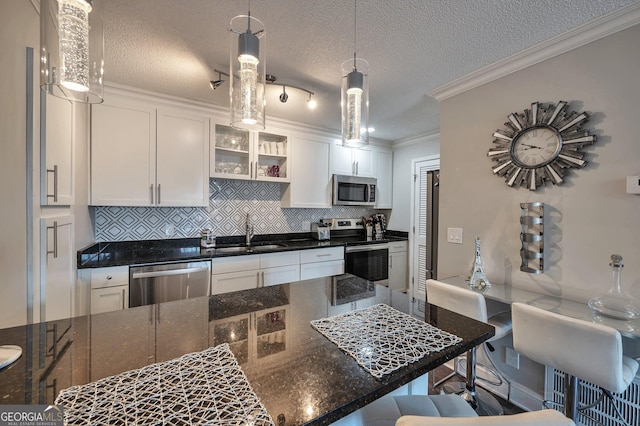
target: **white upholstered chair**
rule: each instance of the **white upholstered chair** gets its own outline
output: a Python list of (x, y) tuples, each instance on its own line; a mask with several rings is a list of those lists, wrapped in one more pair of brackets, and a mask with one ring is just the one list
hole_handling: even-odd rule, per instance
[[(483, 295), (470, 289), (463, 289), (452, 285), (429, 279), (426, 282), (427, 302), (491, 325), (495, 327), (495, 336), (487, 341), (492, 341), (502, 338), (511, 331), (511, 319), (508, 311), (489, 318), (487, 314), (486, 302)], [(466, 365), (467, 379), (465, 384), (454, 387), (454, 390), (459, 390), (461, 396), (475, 408), (480, 414), (493, 415), (501, 415), (503, 411), (499, 402), (488, 392), (475, 386), (476, 376), (476, 347), (467, 353)], [(437, 385), (453, 376), (455, 372), (436, 384)]]
[(547, 410), (500, 416), (479, 416), (464, 399), (454, 394), (446, 395), (419, 395), (385, 396), (362, 408), (361, 413), (363, 425), (370, 426), (495, 426), (574, 426), (574, 422), (564, 416), (556, 410)]
[(581, 320), (547, 311), (536, 307), (515, 302), (512, 306), (514, 349), (531, 360), (554, 368), (565, 373), (565, 415), (575, 420), (578, 413), (578, 380), (584, 380), (611, 392), (618, 393), (623, 392), (633, 380), (638, 369), (638, 362), (623, 355), (621, 335), (618, 331), (610, 327)]

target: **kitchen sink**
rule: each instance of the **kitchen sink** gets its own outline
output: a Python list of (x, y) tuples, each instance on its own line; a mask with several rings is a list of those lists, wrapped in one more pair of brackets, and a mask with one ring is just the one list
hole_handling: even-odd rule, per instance
[(284, 244), (264, 244), (262, 245), (258, 245), (252, 246), (253, 250), (259, 251), (262, 250), (271, 250), (286, 247)]
[(258, 251), (267, 251), (285, 247), (287, 247), (283, 244), (262, 244), (260, 245), (244, 246), (239, 246), (219, 247), (214, 250), (219, 253), (242, 253)]
[(215, 248), (216, 252), (223, 253), (235, 253), (248, 252), (252, 250), (252, 248), (251, 247), (243, 246), (233, 246), (231, 247), (223, 247)]

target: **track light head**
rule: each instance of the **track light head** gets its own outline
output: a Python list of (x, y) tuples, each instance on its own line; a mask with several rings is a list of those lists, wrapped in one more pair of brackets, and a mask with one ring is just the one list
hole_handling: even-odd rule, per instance
[(280, 95), (279, 98), (280, 102), (285, 103), (287, 102), (288, 98), (288, 94), (286, 93), (285, 86), (283, 86), (283, 91)]
[(218, 88), (220, 86), (226, 81), (221, 79), (220, 79), (218, 80), (214, 80), (210, 81), (210, 87), (214, 90)]

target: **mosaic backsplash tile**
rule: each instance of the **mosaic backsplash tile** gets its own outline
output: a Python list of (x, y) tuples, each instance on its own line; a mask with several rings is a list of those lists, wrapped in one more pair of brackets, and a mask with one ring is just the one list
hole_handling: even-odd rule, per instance
[(218, 236), (244, 235), (245, 214), (249, 213), (255, 234), (307, 232), (309, 224), (323, 218), (347, 218), (371, 215), (373, 210), (361, 207), (344, 207), (338, 206), (327, 209), (315, 209), (281, 208), (280, 201), (280, 183), (217, 179), (209, 179), (209, 207), (95, 207), (95, 237), (97, 242), (200, 237), (200, 229), (211, 228)]

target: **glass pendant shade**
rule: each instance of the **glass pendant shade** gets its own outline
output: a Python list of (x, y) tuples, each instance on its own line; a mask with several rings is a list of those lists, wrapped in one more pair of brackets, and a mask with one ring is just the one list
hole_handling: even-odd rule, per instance
[(264, 24), (257, 19), (247, 15), (239, 15), (232, 19), (230, 25), (230, 86), (231, 126), (238, 129), (251, 130), (263, 130), (265, 126), (265, 105), (266, 45)]
[(343, 146), (358, 147), (369, 144), (369, 101), (368, 78), (368, 69), (369, 65), (366, 60), (357, 58), (347, 60), (341, 65), (342, 79), (341, 101), (342, 141)]
[(41, 68), (41, 89), (47, 93), (76, 102), (99, 103), (103, 102), (103, 83), (104, 69), (103, 0), (42, 0), (40, 8), (41, 46), (40, 54)]

